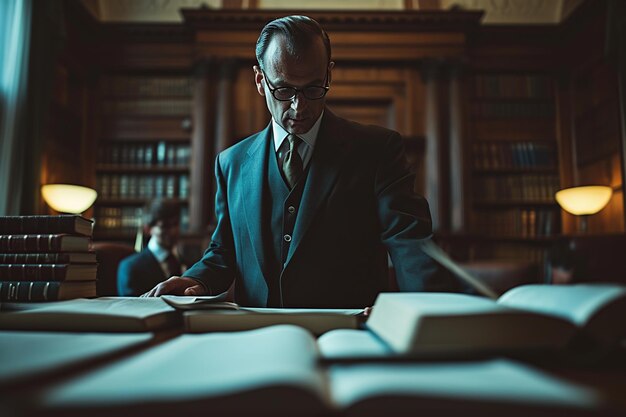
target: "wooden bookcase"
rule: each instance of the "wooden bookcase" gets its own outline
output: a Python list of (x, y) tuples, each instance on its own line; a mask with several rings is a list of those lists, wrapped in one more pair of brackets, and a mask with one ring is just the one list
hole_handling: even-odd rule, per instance
[(555, 129), (555, 91), (553, 78), (548, 73), (534, 72), (487, 72), (479, 71), (469, 76), (469, 134), (471, 158), (469, 162), (470, 186), (470, 232), (482, 240), (480, 257), (524, 259), (534, 261), (543, 261), (545, 246), (561, 230), (559, 208), (554, 199), (554, 194), (560, 187), (558, 171), (558, 153)]
[[(623, 132), (619, 125), (618, 105), (624, 106), (616, 91), (614, 65), (607, 63), (602, 53), (605, 36), (606, 1), (587, 1), (564, 24), (553, 26), (480, 26), (480, 11), (427, 12), (356, 12), (318, 11), (309, 13), (330, 32), (336, 63), (328, 106), (342, 116), (396, 129), (406, 137), (416, 138), (413, 157), (418, 173), (417, 190), (428, 198), (436, 225), (436, 237), (461, 241), (471, 254), (458, 260), (511, 258), (542, 261), (557, 236), (575, 231), (572, 220), (559, 209), (552, 198), (556, 189), (590, 182), (611, 184), (616, 193), (608, 208), (589, 220), (592, 231), (623, 233)], [(132, 240), (140, 221), (139, 210), (149, 198), (160, 196), (182, 202), (182, 225), (191, 224), (186, 237), (199, 241), (210, 236), (214, 192), (212, 166), (216, 153), (267, 125), (269, 115), (252, 82), (253, 46), (263, 25), (275, 16), (275, 11), (184, 9), (182, 24), (115, 24), (98, 22), (87, 16), (69, 20), (76, 28), (72, 53), (82, 77), (67, 77), (78, 81), (76, 100), (69, 100), (81, 117), (69, 136), (81, 136), (82, 154), (74, 166), (63, 164), (75, 176), (79, 175), (101, 192), (93, 214), (98, 224), (95, 239)], [(52, 152), (46, 143), (46, 180), (60, 181), (57, 159), (66, 161), (71, 152)]]
[(192, 150), (191, 146), (192, 82), (189, 76), (176, 74), (105, 74), (100, 78), (99, 85), (101, 127), (98, 145), (96, 171), (96, 186), (99, 196), (95, 211), (96, 222), (95, 239), (130, 240), (142, 225), (142, 210), (148, 201), (159, 198), (175, 201), (181, 203), (181, 231), (187, 231), (189, 223), (190, 159)]

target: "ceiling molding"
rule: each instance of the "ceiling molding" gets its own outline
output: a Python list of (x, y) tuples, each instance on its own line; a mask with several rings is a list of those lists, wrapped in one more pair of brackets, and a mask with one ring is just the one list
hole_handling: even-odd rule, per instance
[[(112, 0), (82, 0), (86, 8), (100, 20), (106, 22), (147, 23), (179, 23), (183, 21), (180, 9), (198, 9), (217, 10), (237, 4), (244, 10), (272, 12), (274, 17), (295, 10), (312, 15), (317, 11), (327, 10), (334, 11), (344, 10), (354, 13), (368, 12), (381, 14), (400, 11), (409, 6), (414, 10), (419, 8), (421, 1), (389, 0), (343, 0), (339, 3), (335, 0), (291, 0), (287, 2), (280, 0)], [(442, 11), (451, 9), (462, 10), (484, 11), (483, 25), (497, 25), (508, 24), (513, 25), (558, 24), (585, 0), (431, 0), (429, 10), (433, 5), (438, 5)]]

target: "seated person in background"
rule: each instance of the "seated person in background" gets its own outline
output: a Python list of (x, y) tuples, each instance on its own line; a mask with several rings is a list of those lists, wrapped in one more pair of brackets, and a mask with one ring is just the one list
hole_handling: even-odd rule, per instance
[(136, 296), (141, 295), (169, 277), (175, 275), (180, 275), (184, 270), (179, 258), (176, 247), (180, 234), (180, 207), (176, 203), (159, 200), (154, 200), (144, 211), (144, 233), (150, 235), (150, 239), (146, 248), (139, 253), (130, 256), (122, 260), (119, 266), (117, 280), (118, 292), (119, 296)]

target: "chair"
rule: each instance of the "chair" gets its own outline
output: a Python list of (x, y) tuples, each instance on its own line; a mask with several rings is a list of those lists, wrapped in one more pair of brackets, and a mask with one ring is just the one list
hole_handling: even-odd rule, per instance
[(97, 276), (97, 296), (117, 296), (117, 272), (120, 261), (125, 258), (135, 253), (134, 249), (131, 245), (114, 242), (93, 242), (92, 248), (96, 253), (98, 263)]

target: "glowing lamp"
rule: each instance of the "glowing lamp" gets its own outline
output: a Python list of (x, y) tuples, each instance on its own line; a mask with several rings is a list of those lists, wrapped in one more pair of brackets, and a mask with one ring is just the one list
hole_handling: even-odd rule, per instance
[(608, 203), (612, 195), (612, 188), (607, 186), (580, 186), (561, 190), (556, 193), (555, 197), (559, 205), (566, 211), (574, 215), (581, 216), (581, 229), (584, 233), (587, 228), (586, 216), (592, 215), (603, 209)]
[(42, 186), (41, 190), (44, 200), (50, 207), (59, 212), (75, 214), (80, 214), (89, 208), (93, 204), (97, 197), (97, 192), (90, 188), (82, 186), (66, 184), (48, 184)]

